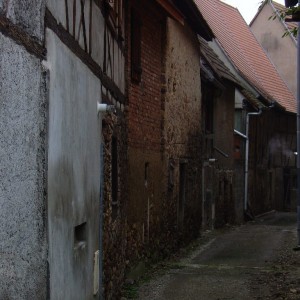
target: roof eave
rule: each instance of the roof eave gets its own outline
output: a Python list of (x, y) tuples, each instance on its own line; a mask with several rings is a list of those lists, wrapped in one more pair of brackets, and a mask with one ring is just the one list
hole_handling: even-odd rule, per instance
[(165, 10), (170, 16), (181, 24), (184, 25), (184, 19), (185, 19), (183, 14), (168, 0), (156, 0), (160, 6), (164, 8)]
[(173, 0), (172, 2), (175, 4), (178, 9), (182, 12), (186, 19), (186, 22), (191, 26), (193, 30), (206, 40), (211, 41), (214, 37), (214, 35), (211, 29), (199, 10), (197, 6), (194, 2), (193, 0)]

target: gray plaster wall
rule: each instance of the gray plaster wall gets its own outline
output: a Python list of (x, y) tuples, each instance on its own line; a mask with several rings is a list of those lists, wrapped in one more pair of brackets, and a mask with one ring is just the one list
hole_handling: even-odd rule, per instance
[(26, 52), (22, 46), (16, 44), (10, 39), (0, 34), (0, 179), (0, 300), (25, 299), (45, 299), (47, 291), (47, 251), (45, 215), (46, 204), (45, 195), (45, 174), (46, 164), (45, 160), (46, 126), (46, 83), (41, 64), (39, 60)]
[(282, 37), (286, 30), (283, 24), (283, 21), (278, 18), (272, 21), (269, 21), (269, 17), (274, 15), (274, 11), (271, 6), (273, 5), (267, 2), (259, 13), (251, 25), (251, 30), (254, 35), (274, 65), (276, 69), (288, 87), (296, 98), (297, 90), (297, 70), (295, 61), (297, 60), (297, 46), (294, 39), (290, 36), (283, 38)]
[(48, 168), (48, 208), (49, 240), (50, 299), (57, 300), (83, 300), (94, 299), (93, 292), (94, 253), (98, 250), (99, 234), (99, 208), (100, 186), (100, 157), (101, 117), (97, 115), (97, 101), (101, 101), (100, 96), (100, 81), (57, 37), (49, 28), (46, 32), (46, 42), (50, 72), (49, 103), (49, 145)]
[(5, 16), (9, 19), (15, 24), (21, 27), (30, 35), (37, 38), (39, 40), (43, 40), (44, 34), (44, 16), (45, 10), (46, 0), (0, 0), (0, 13)]

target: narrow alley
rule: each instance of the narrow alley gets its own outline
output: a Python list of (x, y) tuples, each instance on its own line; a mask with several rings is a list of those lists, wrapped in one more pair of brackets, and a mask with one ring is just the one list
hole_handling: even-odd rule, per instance
[(183, 258), (178, 262), (172, 264), (169, 270), (162, 276), (152, 280), (140, 287), (138, 299), (145, 300), (178, 299), (182, 300), (186, 299), (191, 300), (195, 299), (204, 300), (225, 300), (234, 299), (238, 300), (263, 299), (300, 299), (300, 263), (299, 258), (300, 252), (293, 251), (296, 241), (296, 214), (275, 212), (256, 219), (256, 220), (245, 225), (228, 230), (225, 234), (210, 232), (206, 243), (199, 245), (196, 250), (187, 257)]

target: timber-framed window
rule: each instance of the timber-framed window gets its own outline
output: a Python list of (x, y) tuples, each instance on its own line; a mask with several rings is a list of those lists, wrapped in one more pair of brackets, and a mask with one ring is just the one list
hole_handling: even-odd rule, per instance
[(132, 9), (131, 14), (131, 78), (133, 82), (138, 83), (141, 81), (142, 68), (141, 67), (141, 23), (140, 18), (138, 14), (135, 10)]

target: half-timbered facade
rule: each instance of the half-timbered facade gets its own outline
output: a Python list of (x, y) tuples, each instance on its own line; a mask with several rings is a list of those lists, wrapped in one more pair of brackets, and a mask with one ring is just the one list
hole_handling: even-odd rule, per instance
[[(103, 222), (108, 225), (113, 215), (117, 215), (122, 202), (124, 183), (120, 177), (125, 168), (123, 163), (126, 159), (124, 118), (125, 92), (125, 65), (124, 46), (125, 18), (123, 1), (72, 0), (60, 1), (37, 1), (26, 6), (16, 1), (0, 1), (0, 14), (1, 48), (1, 72), (5, 72), (1, 78), (1, 106), (8, 109), (1, 111), (1, 129), (19, 137), (10, 141), (5, 136), (1, 137), (1, 153), (6, 153), (0, 167), (7, 175), (3, 175), (1, 191), (1, 204), (8, 217), (2, 219), (4, 228), (9, 228), (1, 239), (1, 278), (0, 299), (93, 299), (101, 294), (103, 289), (102, 263), (104, 237), (101, 231)], [(114, 105), (114, 112), (108, 116), (99, 111), (99, 104)], [(19, 153), (20, 163), (12, 158), (10, 153)], [(18, 211), (19, 217), (14, 216), (13, 211)], [(103, 201), (104, 194), (109, 201)], [(104, 204), (106, 213), (103, 219)], [(21, 249), (15, 252), (12, 248)], [(9, 254), (12, 250), (16, 255)], [(18, 168), (13, 167), (17, 162)]]
[[(47, 59), (50, 80), (49, 95), (49, 148), (48, 171), (48, 206), (50, 295), (50, 299), (91, 299), (102, 291), (104, 281), (102, 277), (103, 264), (100, 264), (100, 275), (97, 260), (101, 263), (103, 255), (102, 249), (107, 250), (114, 241), (113, 237), (106, 233), (113, 228), (113, 223), (118, 221), (124, 192), (121, 173), (124, 169), (126, 156), (125, 141), (126, 136), (123, 116), (125, 101), (124, 6), (122, 1), (85, 1), (74, 0), (70, 1), (48, 1), (45, 15)], [(115, 113), (105, 117), (101, 112), (97, 114), (97, 103), (106, 103), (115, 106)], [(105, 266), (109, 266), (110, 255), (108, 251)], [(117, 241), (124, 241), (123, 237), (117, 236)], [(106, 278), (111, 276), (109, 269)]]

